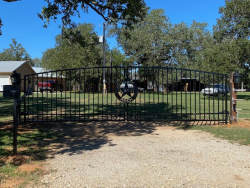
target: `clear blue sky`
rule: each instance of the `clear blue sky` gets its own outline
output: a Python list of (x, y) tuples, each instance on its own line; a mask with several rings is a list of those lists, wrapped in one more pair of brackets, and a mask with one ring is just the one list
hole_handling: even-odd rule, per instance
[[(45, 4), (43, 0), (24, 0), (12, 3), (7, 3), (0, 0), (0, 16), (4, 25), (2, 29), (4, 34), (0, 38), (0, 52), (4, 49), (9, 47), (12, 38), (14, 38), (20, 43), (21, 43), (31, 56), (33, 58), (41, 58), (43, 53), (46, 49), (54, 47), (55, 43), (55, 36), (61, 32), (59, 27), (60, 21), (56, 22), (51, 22), (48, 28), (42, 28), (43, 22), (38, 18), (37, 13), (41, 12), (41, 7)], [(165, 14), (169, 17), (171, 23), (177, 23), (184, 22), (190, 25), (194, 19), (199, 22), (206, 22), (209, 24), (208, 29), (212, 31), (212, 26), (216, 23), (216, 19), (219, 18), (219, 7), (224, 6), (225, 0), (149, 0), (145, 0), (146, 4), (152, 9), (160, 8), (165, 10)], [(81, 18), (74, 18), (75, 23), (81, 23), (85, 22), (94, 24), (96, 32), (100, 35), (102, 35), (102, 25), (103, 21), (102, 18), (92, 11), (87, 14), (83, 13)], [(110, 39), (109, 42), (111, 47), (115, 47), (117, 45), (114, 39)]]

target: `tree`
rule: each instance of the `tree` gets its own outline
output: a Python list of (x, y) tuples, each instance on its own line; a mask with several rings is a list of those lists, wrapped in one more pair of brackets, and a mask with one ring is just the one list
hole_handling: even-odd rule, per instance
[[(250, 36), (250, 0), (226, 0), (225, 7), (221, 7), (219, 11), (221, 15), (221, 18), (217, 20), (217, 24), (214, 27), (214, 37), (218, 46), (224, 46), (225, 49), (229, 49), (229, 51), (225, 51), (222, 53), (227, 53), (230, 58), (230, 60), (225, 56), (224, 62), (226, 62), (229, 64), (228, 67), (236, 67), (233, 69), (228, 69), (228, 72), (232, 72), (237, 71), (241, 72), (244, 77), (250, 72), (250, 40), (249, 42)], [(218, 56), (222, 56), (221, 52)]]
[(168, 19), (164, 14), (164, 10), (160, 9), (157, 10), (153, 10), (147, 14), (144, 20), (133, 25), (132, 28), (133, 29), (123, 26), (119, 28), (114, 27), (114, 28), (110, 30), (110, 33), (117, 36), (117, 40), (123, 49), (126, 55), (130, 57), (133, 61), (139, 64), (146, 65), (159, 65), (166, 60), (168, 60), (168, 50), (169, 52), (168, 43), (169, 41), (167, 33), (168, 33), (170, 25)]
[(23, 46), (14, 39), (12, 39), (12, 43), (10, 44), (10, 48), (2, 50), (4, 51), (0, 53), (0, 60), (5, 61), (21, 61), (23, 60), (30, 61), (30, 57), (29, 55)]
[(221, 7), (219, 10), (220, 15), (221, 13), (221, 18), (217, 20), (217, 24), (214, 26), (214, 30), (215, 36), (218, 41), (220, 41), (226, 38), (233, 39), (249, 39), (250, 29), (249, 31), (250, 25), (250, 0), (226, 0), (225, 5), (226, 3), (225, 7)]
[[(89, 24), (82, 24), (73, 29), (69, 29), (64, 32), (66, 36), (63, 38), (61, 34), (56, 37), (56, 44), (55, 48), (49, 49), (43, 54), (42, 60), (42, 64), (45, 68), (53, 70), (57, 69), (74, 68), (92, 66), (101, 65), (101, 59), (102, 61), (101, 52), (101, 44), (99, 43), (97, 34), (93, 31), (93, 25)], [(76, 37), (70, 38), (72, 32)]]
[[(98, 14), (106, 21), (114, 22), (121, 21), (122, 25), (131, 26), (131, 24), (140, 20), (145, 16), (147, 9), (144, 0), (91, 0), (93, 1), (87, 0), (75, 0), (71, 1), (67, 0), (44, 0), (48, 4), (42, 8), (42, 12), (38, 15), (44, 22), (44, 26), (48, 26), (47, 25), (51, 19), (56, 19), (61, 16), (62, 23), (65, 27), (72, 26), (72, 22), (71, 17), (75, 15), (80, 15), (78, 10), (82, 10), (87, 13), (89, 9), (93, 10)], [(8, 2), (14, 2), (19, 0), (2, 0)], [(0, 25), (1, 27), (1, 20)]]
[(172, 27), (171, 28), (169, 33), (170, 43), (170, 54), (171, 58), (169, 59), (169, 63), (172, 64), (182, 67), (197, 69), (199, 68), (200, 70), (200, 64), (203, 63), (200, 59), (200, 57), (202, 54), (204, 49), (206, 49), (213, 40), (211, 34), (206, 30), (207, 24), (205, 23), (200, 23), (195, 21), (194, 20), (192, 24), (189, 28), (185, 23), (176, 24)]
[(38, 58), (35, 58), (31, 60), (32, 66), (39, 67), (41, 67), (42, 63), (42, 60)]

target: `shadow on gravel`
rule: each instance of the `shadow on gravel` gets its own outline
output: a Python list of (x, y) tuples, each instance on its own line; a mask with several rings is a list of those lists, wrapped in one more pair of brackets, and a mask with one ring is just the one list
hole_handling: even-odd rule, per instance
[[(71, 155), (83, 153), (90, 150), (96, 150), (107, 144), (112, 147), (116, 145), (112, 143), (112, 136), (141, 136), (147, 134), (151, 134), (155, 131), (157, 127), (167, 126), (176, 127), (179, 129), (187, 130), (195, 125), (203, 125), (202, 123), (194, 122), (137, 122), (111, 121), (105, 122), (85, 122), (79, 123), (73, 122), (59, 123), (32, 123), (20, 126), (19, 128), (18, 145), (18, 154), (29, 156), (34, 160), (43, 160), (47, 158), (53, 158), (57, 154), (66, 154)], [(6, 126), (6, 130), (2, 128), (0, 135), (0, 144), (7, 147), (0, 147), (0, 156), (10, 156), (10, 150), (5, 148), (12, 148), (12, 131), (11, 126)], [(204, 122), (204, 125), (208, 125), (208, 122)]]
[(67, 154), (72, 155), (82, 153), (89, 150), (95, 150), (101, 148), (104, 144), (109, 144), (109, 146), (116, 146), (111, 141), (112, 136), (139, 136), (153, 133), (157, 126), (162, 125), (160, 124), (149, 122), (94, 122), (74, 123), (67, 122), (69, 123), (34, 123), (28, 124), (19, 129), (20, 134), (19, 138), (21, 138), (19, 142), (20, 145), (29, 147), (28, 151), (20, 151), (19, 154), (29, 155), (33, 155), (33, 159), (41, 160), (47, 158), (53, 157), (57, 154)]

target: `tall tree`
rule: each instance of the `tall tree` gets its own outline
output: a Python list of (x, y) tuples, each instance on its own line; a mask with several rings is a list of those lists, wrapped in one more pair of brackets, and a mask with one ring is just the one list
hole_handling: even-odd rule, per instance
[(2, 50), (4, 51), (0, 53), (0, 60), (5, 61), (18, 61), (25, 60), (30, 61), (30, 57), (29, 55), (23, 46), (14, 39), (12, 39), (12, 43), (11, 43), (9, 48)]
[(207, 25), (206, 23), (201, 23), (194, 21), (190, 27), (188, 26), (184, 23), (176, 24), (172, 27), (171, 28), (169, 34), (171, 50), (170, 51), (170, 55), (171, 57), (169, 61), (170, 63), (178, 66), (192, 68), (196, 69), (200, 67), (201, 62), (199, 58), (203, 51), (210, 44), (212, 40), (212, 37), (208, 30), (206, 29)]
[[(228, 71), (235, 71), (241, 69), (244, 73), (245, 71), (250, 72), (250, 40), (249, 42), (250, 36), (250, 0), (226, 0), (225, 7), (221, 7), (219, 11), (221, 15), (221, 18), (217, 20), (217, 24), (214, 27), (214, 37), (218, 46), (224, 46), (225, 50), (229, 48), (231, 49), (230, 52), (231, 61), (226, 62), (232, 65), (227, 66), (229, 67), (235, 67), (237, 64), (237, 69), (235, 68), (234, 70), (228, 69)], [(223, 56), (222, 52), (221, 54), (218, 54), (218, 57)], [(227, 59), (223, 60), (226, 61)]]
[[(97, 34), (93, 31), (93, 25), (89, 24), (83, 24), (73, 29), (67, 30), (64, 32), (67, 37), (62, 37), (62, 35), (58, 35), (56, 38), (56, 44), (55, 48), (49, 49), (43, 54), (42, 61), (42, 65), (46, 68), (54, 70), (57, 69), (85, 67), (86, 66), (91, 66), (100, 65), (102, 60), (101, 53), (101, 45), (99, 42)], [(78, 38), (70, 38), (72, 32), (76, 36)]]
[(132, 29), (124, 27), (118, 28), (115, 27), (109, 31), (111, 34), (115, 34), (119, 43), (123, 49), (126, 55), (130, 57), (133, 61), (139, 64), (146, 65), (159, 65), (170, 57), (168, 55), (169, 47), (168, 45), (169, 41), (167, 33), (168, 33), (170, 25), (168, 19), (164, 14), (164, 10), (160, 9), (153, 10), (148, 13), (144, 20), (133, 25)]
[(226, 38), (233, 39), (249, 39), (250, 29), (250, 0), (226, 0), (225, 3), (225, 7), (221, 7), (219, 10), (220, 15), (221, 13), (221, 18), (217, 19), (217, 23), (214, 27), (214, 31), (216, 39), (220, 41)]
[[(131, 26), (131, 24), (140, 20), (145, 16), (146, 12), (146, 6), (144, 0), (70, 0), (72, 1), (66, 0), (44, 0), (48, 4), (42, 8), (42, 12), (38, 15), (44, 22), (46, 27), (51, 19), (56, 19), (60, 16), (62, 23), (65, 27), (72, 26), (72, 22), (71, 18), (75, 15), (80, 15), (79, 10), (83, 10), (84, 12), (88, 12), (89, 8), (93, 10), (98, 14), (106, 21), (110, 21), (114, 22), (121, 21), (121, 23), (127, 26)], [(8, 2), (14, 2), (19, 0), (2, 0)], [(1, 23), (0, 28), (1, 30)]]

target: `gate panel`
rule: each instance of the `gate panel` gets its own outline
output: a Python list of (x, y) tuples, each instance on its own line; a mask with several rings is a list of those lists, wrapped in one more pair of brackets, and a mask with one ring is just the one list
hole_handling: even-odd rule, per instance
[(24, 81), (25, 92), (23, 106), (23, 116), (25, 122), (44, 121), (121, 121), (128, 120), (139, 121), (227, 121), (228, 117), (228, 93), (227, 76), (221, 74), (169, 67), (156, 67), (134, 66), (126, 67), (116, 66), (112, 67), (102, 67), (70, 69), (46, 72), (25, 76)]

